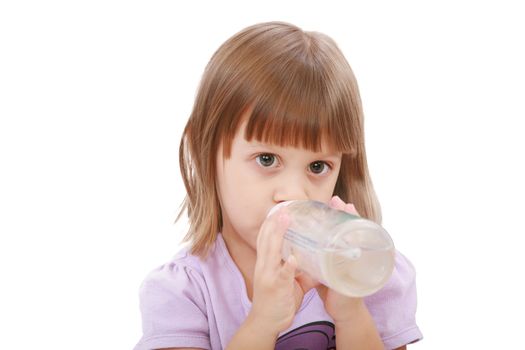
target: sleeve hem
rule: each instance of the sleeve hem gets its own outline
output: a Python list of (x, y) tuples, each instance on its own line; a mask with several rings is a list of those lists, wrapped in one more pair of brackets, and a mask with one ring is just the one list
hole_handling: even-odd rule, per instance
[(404, 345), (411, 344), (423, 339), (422, 333), (416, 325), (412, 327), (408, 328), (395, 334), (382, 339), (384, 343), (386, 349), (395, 349)]
[(148, 350), (161, 348), (180, 347), (187, 347), (199, 348), (209, 350), (211, 349), (210, 343), (207, 337), (196, 336), (172, 335), (163, 335), (159, 336), (154, 336), (143, 339), (135, 346), (134, 350)]

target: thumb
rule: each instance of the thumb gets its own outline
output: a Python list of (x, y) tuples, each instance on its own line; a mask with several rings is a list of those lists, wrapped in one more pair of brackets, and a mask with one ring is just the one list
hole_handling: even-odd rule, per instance
[(295, 278), (304, 293), (308, 292), (311, 289), (317, 287), (321, 285), (321, 283), (306, 273), (302, 272)]
[(296, 259), (294, 255), (290, 255), (284, 263), (281, 269), (281, 271), (280, 276), (285, 280), (293, 280), (294, 275), (297, 267), (297, 263)]
[(318, 294), (323, 302), (326, 298), (327, 290), (327, 287), (321, 284), (320, 285), (316, 287)]

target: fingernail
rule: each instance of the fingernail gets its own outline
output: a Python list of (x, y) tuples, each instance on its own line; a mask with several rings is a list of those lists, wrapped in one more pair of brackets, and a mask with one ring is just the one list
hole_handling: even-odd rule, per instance
[(295, 270), (297, 266), (297, 260), (294, 255), (290, 255), (287, 260), (291, 270), (295, 272)]
[(358, 213), (354, 204), (350, 203), (348, 203), (347, 205), (346, 203), (345, 210), (348, 211), (349, 211), (355, 214), (359, 214)]

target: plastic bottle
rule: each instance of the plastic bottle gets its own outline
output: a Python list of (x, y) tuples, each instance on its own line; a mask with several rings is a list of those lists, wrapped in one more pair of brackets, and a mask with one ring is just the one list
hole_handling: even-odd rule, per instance
[(388, 233), (379, 225), (367, 219), (339, 210), (331, 208), (322, 202), (306, 200), (294, 200), (280, 203), (272, 208), (268, 215), (270, 215), (282, 206), (286, 206), (290, 221), (288, 229), (284, 236), (282, 254), (285, 261), (291, 253), (297, 258), (298, 268), (332, 289), (344, 295), (355, 297), (361, 297), (372, 294), (381, 288), (388, 280), (392, 273), (394, 266), (395, 250), (393, 242)]

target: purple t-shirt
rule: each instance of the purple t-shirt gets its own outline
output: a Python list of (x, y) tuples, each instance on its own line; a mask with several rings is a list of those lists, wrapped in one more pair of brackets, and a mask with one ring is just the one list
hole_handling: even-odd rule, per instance
[[(230, 255), (220, 233), (207, 259), (203, 261), (188, 252), (188, 247), (184, 248), (169, 262), (150, 272), (140, 287), (140, 305), (142, 316), (143, 335), (134, 350), (140, 350), (176, 347), (191, 347), (216, 350), (225, 349), (232, 338), (247, 316), (251, 307), (242, 275)], [(415, 321), (416, 306), (417, 302), (414, 267), (399, 251), (396, 255), (394, 272), (388, 283), (378, 292), (365, 298), (365, 302), (373, 318), (386, 349), (392, 349), (421, 339), (422, 335)], [(316, 289), (314, 288), (306, 293), (291, 326), (279, 334), (275, 350), (297, 349), (322, 350), (335, 349), (335, 336), (333, 319), (327, 314)]]

